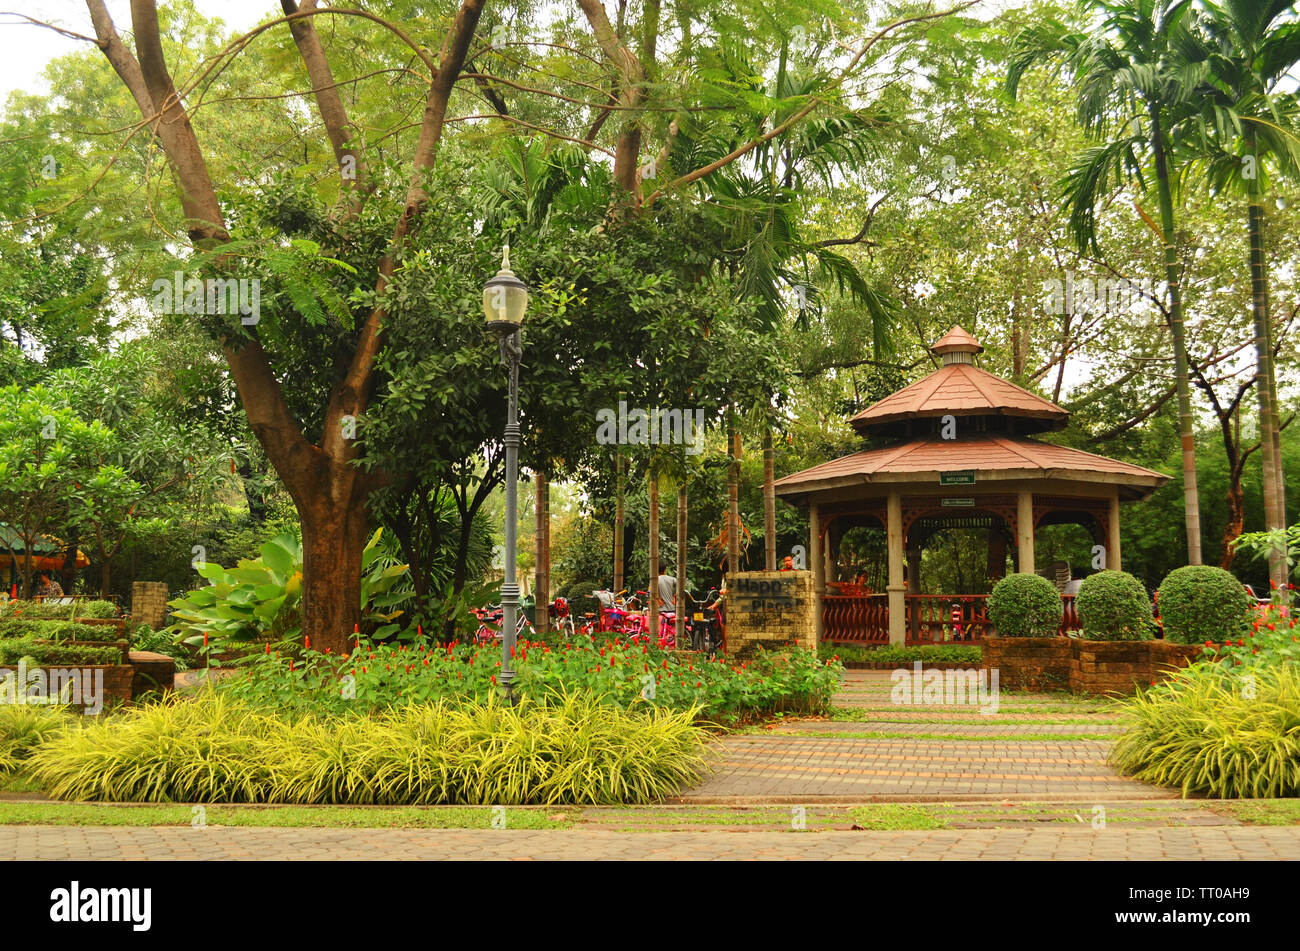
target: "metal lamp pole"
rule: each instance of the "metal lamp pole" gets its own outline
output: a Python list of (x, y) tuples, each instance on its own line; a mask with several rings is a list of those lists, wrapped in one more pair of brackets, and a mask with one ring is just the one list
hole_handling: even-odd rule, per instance
[(520, 328), (528, 303), (527, 287), (510, 270), (508, 245), (504, 248), (501, 270), (484, 286), (483, 299), (488, 328), (497, 334), (501, 357), (508, 370), (509, 381), (507, 419), (504, 435), (505, 459), (505, 553), (504, 576), (501, 593), (503, 614), (502, 667), (499, 682), (506, 699), (513, 704), (515, 676), (513, 661), (515, 650), (519, 600), (519, 587), (517, 581), (517, 508), (518, 452), (521, 440), (518, 419), (518, 373), (522, 351)]

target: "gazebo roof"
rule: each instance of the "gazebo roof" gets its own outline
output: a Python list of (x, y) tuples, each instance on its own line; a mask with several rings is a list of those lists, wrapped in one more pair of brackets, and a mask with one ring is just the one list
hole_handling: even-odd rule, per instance
[(969, 360), (984, 347), (960, 326), (955, 326), (930, 349), (942, 357), (945, 365), (930, 375), (886, 397), (852, 417), (850, 422), (858, 432), (868, 436), (876, 427), (908, 419), (953, 416), (1013, 416), (1043, 421), (1037, 428), (1055, 429), (1064, 428), (1069, 413), (1056, 404), (973, 365)]
[(947, 440), (931, 438), (916, 439), (897, 445), (857, 452), (775, 481), (777, 495), (796, 496), (821, 490), (874, 483), (937, 482), (942, 471), (975, 470), (977, 484), (1003, 480), (1053, 479), (1121, 485), (1121, 494), (1131, 498), (1143, 498), (1169, 478), (1153, 470), (1068, 447), (1038, 442), (1031, 439), (984, 433), (967, 439)]

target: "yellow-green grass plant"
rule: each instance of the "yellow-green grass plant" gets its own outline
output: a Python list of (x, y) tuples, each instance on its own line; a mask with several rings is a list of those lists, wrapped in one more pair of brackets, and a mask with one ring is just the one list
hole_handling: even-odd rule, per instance
[(524, 701), (514, 708), (494, 697), (484, 702), (439, 701), (353, 717), (306, 715), (290, 720), (262, 714), (211, 690), (188, 700), (166, 702), (128, 711), (74, 732), (58, 735), (39, 746), (29, 764), (30, 774), (56, 798), (107, 801), (200, 802), (256, 802), (310, 804), (591, 804), (648, 802), (671, 795), (698, 778), (705, 765), (703, 730), (694, 724), (697, 709), (622, 711), (584, 693), (553, 698), (544, 704)]
[(1293, 664), (1235, 670), (1213, 662), (1202, 662), (1177, 673), (1164, 683), (1142, 691), (1118, 705), (1129, 727), (1112, 748), (1111, 759), (1115, 767), (1139, 780), (1181, 789), (1183, 795), (1200, 794), (1218, 798), (1279, 798), (1300, 796), (1300, 670)]
[(22, 766), (35, 747), (64, 729), (72, 720), (64, 707), (26, 703), (2, 703), (0, 707), (0, 777), (5, 776)]

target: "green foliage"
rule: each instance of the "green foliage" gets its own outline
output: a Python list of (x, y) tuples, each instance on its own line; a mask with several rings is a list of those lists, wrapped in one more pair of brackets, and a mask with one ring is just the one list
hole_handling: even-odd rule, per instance
[(68, 713), (62, 707), (40, 704), (6, 703), (0, 705), (0, 777), (6, 776), (24, 763), (39, 744), (52, 737), (69, 724)]
[(14, 618), (19, 616), (30, 619), (67, 619), (71, 620), (79, 618), (100, 619), (116, 618), (119, 614), (118, 606), (110, 601), (92, 600), (78, 600), (66, 605), (48, 601), (35, 601), (11, 600), (0, 602), (0, 618)]
[(1238, 536), (1235, 543), (1235, 551), (1246, 553), (1259, 560), (1267, 559), (1272, 551), (1279, 551), (1284, 553), (1288, 574), (1294, 574), (1297, 565), (1300, 561), (1300, 523), (1296, 523), (1285, 529), (1247, 533)]
[(650, 802), (670, 795), (694, 781), (704, 768), (701, 732), (692, 725), (697, 711), (623, 711), (585, 695), (563, 696), (545, 704), (525, 701), (513, 708), (492, 696), (479, 703), (431, 702), (345, 719), (307, 715), (287, 721), (251, 708), (218, 691), (137, 709), (50, 739), (30, 762), (32, 775), (60, 799), (135, 801), (403, 804), (482, 804)]
[(132, 633), (130, 640), (130, 650), (156, 653), (170, 657), (174, 662), (177, 671), (189, 669), (192, 655), (188, 649), (176, 643), (175, 639), (164, 630), (155, 631), (146, 624), (139, 624)]
[[(301, 637), (300, 618), (303, 560), (301, 542), (293, 535), (281, 534), (263, 544), (258, 559), (241, 559), (236, 567), (228, 570), (210, 561), (199, 566), (198, 572), (212, 583), (171, 602), (175, 638), (191, 645), (209, 648), (230, 641), (261, 639), (288, 641)], [(403, 612), (403, 605), (410, 597), (409, 587), (402, 585), (407, 570), (382, 542), (382, 528), (373, 534), (363, 553), (361, 603), (366, 623), (377, 637), (391, 636), (401, 628), (395, 621)]]
[(1152, 604), (1142, 583), (1132, 575), (1122, 571), (1104, 570), (1089, 576), (1083, 580), (1075, 599), (1075, 604), (1082, 626), (1084, 637), (1097, 640), (1139, 640), (1152, 638), (1153, 619)]
[(1157, 593), (1157, 604), (1166, 639), (1180, 643), (1193, 644), (1209, 640), (1235, 639), (1243, 633), (1250, 620), (1252, 602), (1240, 581), (1230, 573), (1217, 566), (1183, 566), (1169, 573), (1161, 583)]
[(119, 665), (122, 661), (122, 650), (117, 647), (94, 647), (39, 643), (34, 637), (0, 639), (0, 665), (12, 666), (25, 658), (29, 664), (65, 667), (88, 665)]
[(53, 619), (49, 620), (24, 617), (17, 618), (6, 618), (0, 621), (0, 639), (21, 638), (25, 637), (59, 642), (71, 640), (78, 641), (114, 641), (118, 639), (118, 628), (114, 625), (91, 625), (70, 621)]
[(1110, 760), (1116, 767), (1142, 781), (1179, 788), (1185, 797), (1196, 794), (1228, 799), (1294, 797), (1300, 795), (1300, 666), (1285, 664), (1240, 671), (1212, 663), (1199, 663), (1178, 672), (1164, 682), (1119, 702), (1129, 726), (1113, 747)]
[(1220, 659), (1228, 666), (1253, 667), (1300, 663), (1300, 633), (1297, 629), (1298, 621), (1293, 605), (1255, 605), (1249, 627), (1244, 636), (1226, 637), (1221, 644), (1214, 637), (1206, 638), (1204, 653)]
[(1016, 573), (1005, 576), (994, 587), (987, 600), (989, 617), (1000, 637), (1048, 637), (1058, 633), (1063, 616), (1063, 604), (1059, 593), (1051, 582), (1037, 575), (1025, 573)]

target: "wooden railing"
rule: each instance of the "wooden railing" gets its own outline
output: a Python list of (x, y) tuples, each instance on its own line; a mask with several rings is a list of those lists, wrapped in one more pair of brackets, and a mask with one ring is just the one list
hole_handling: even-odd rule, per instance
[(853, 595), (828, 595), (822, 597), (823, 640), (847, 643), (888, 643), (888, 598), (887, 594)]
[[(962, 643), (977, 642), (996, 633), (987, 615), (987, 595), (906, 595), (906, 644)], [(821, 600), (823, 640), (838, 643), (883, 644), (889, 641), (888, 594), (851, 595), (827, 594)], [(1081, 627), (1072, 595), (1063, 595), (1063, 619), (1057, 635), (1064, 635)]]

